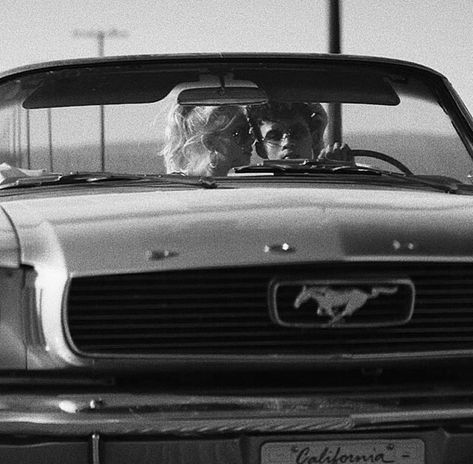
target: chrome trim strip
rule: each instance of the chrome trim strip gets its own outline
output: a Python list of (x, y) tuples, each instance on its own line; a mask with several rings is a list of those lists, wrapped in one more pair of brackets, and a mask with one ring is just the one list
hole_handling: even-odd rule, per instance
[(2, 395), (0, 401), (3, 406), (0, 412), (0, 433), (8, 433), (89, 436), (94, 464), (100, 464), (100, 434), (153, 434), (202, 435), (219, 433), (272, 432), (289, 432), (358, 431), (393, 426), (421, 426), (447, 420), (460, 421), (473, 419), (473, 405), (466, 403), (457, 406), (455, 396), (449, 404), (431, 409), (432, 401), (416, 406), (399, 407), (397, 399), (393, 397), (381, 399), (367, 395), (362, 399), (343, 394), (336, 397), (330, 395), (307, 397), (218, 397), (105, 394), (107, 406), (99, 411), (81, 408), (91, 401), (86, 395), (79, 396), (54, 395), (34, 396)]

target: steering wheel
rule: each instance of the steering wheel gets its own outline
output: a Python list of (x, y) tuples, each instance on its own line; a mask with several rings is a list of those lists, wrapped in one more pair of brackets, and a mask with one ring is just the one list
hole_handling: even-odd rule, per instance
[(394, 166), (402, 172), (407, 175), (413, 175), (412, 171), (404, 164), (398, 160), (388, 155), (376, 151), (360, 149), (350, 150), (350, 154), (354, 157), (364, 157), (373, 158), (384, 161)]

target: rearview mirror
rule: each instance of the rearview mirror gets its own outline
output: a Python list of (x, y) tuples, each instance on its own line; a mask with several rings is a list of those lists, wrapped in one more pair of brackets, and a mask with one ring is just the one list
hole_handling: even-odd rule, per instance
[(180, 105), (214, 106), (217, 105), (249, 105), (266, 103), (268, 99), (266, 92), (258, 88), (254, 87), (203, 87), (199, 88), (192, 88), (181, 91), (178, 95), (177, 100)]

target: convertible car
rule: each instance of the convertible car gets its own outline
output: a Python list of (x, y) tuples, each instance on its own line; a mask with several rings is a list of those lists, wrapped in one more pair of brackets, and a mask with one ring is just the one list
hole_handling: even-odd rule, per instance
[[(219, 54), (215, 55), (118, 57), (51, 62), (17, 69), (0, 75), (0, 447), (0, 463), (229, 464), (464, 464), (473, 462), (473, 197), (473, 121), (445, 76), (420, 65), (390, 59), (336, 55)], [(196, 109), (238, 112), (240, 128), (221, 128), (204, 121), (197, 133), (186, 117)], [(310, 119), (317, 117), (318, 143), (300, 118), (298, 127), (264, 111), (273, 105), (311, 108)], [(214, 169), (228, 159), (216, 141), (225, 136), (242, 148), (223, 172)], [(289, 141), (311, 136), (307, 151), (294, 145), (286, 156), (271, 155)]]

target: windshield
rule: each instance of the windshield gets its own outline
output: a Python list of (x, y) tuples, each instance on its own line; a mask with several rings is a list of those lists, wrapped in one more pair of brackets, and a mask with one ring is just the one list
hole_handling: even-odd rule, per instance
[(445, 176), (467, 183), (473, 168), (472, 159), (465, 145), (467, 136), (457, 131), (454, 116), (446, 111), (438, 89), (440, 78), (424, 78), (423, 74), (372, 66), (359, 67), (351, 63), (320, 63), (309, 66), (255, 65), (244, 63), (168, 66), (151, 62), (75, 67), (29, 73), (0, 83), (0, 163), (41, 172), (67, 173), (81, 171), (141, 174), (176, 174), (192, 176), (226, 176), (239, 166), (303, 158), (326, 163), (345, 163), (423, 176)]

